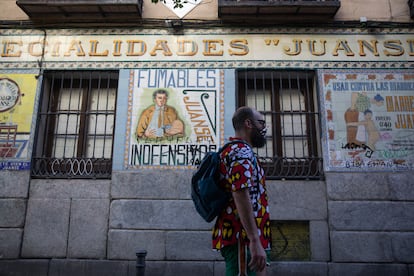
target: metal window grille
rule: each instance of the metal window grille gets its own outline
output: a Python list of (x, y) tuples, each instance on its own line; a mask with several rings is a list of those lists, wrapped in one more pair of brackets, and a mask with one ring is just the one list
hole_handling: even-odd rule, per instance
[(32, 177), (39, 178), (110, 178), (112, 166), (112, 154), (116, 99), (118, 83), (118, 73), (110, 71), (63, 71), (59, 72), (48, 72), (44, 75), (41, 101), (38, 114), (36, 137), (31, 169)]
[(315, 94), (314, 73), (310, 71), (281, 71), (259, 70), (238, 70), (238, 106), (248, 105), (264, 114), (268, 129), (265, 147), (257, 149), (257, 153), (265, 170), (268, 179), (322, 179), (323, 171), (319, 135), (320, 126), (319, 121), (319, 113), (317, 109), (317, 92)]

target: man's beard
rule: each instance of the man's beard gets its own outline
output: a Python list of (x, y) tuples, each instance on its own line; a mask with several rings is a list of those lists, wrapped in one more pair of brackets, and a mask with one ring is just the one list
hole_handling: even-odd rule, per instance
[(266, 144), (266, 140), (265, 135), (266, 135), (266, 131), (265, 129), (261, 131), (255, 125), (254, 129), (251, 134), (251, 138), (252, 146), (255, 147), (261, 148), (262, 147)]

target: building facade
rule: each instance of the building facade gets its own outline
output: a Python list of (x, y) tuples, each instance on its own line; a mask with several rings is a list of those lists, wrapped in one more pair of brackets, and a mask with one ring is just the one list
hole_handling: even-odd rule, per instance
[(211, 224), (204, 222), (195, 211), (190, 195), (190, 177), (205, 153), (219, 148), (233, 133), (230, 117), (238, 106), (251, 105), (264, 114), (268, 128), (266, 147), (256, 150), (266, 172), (273, 236), (272, 262), (268, 275), (414, 275), (414, 57), (413, 2), (405, 0), (279, 1), (169, 1), (154, 3), (148, 0), (55, 1), (3, 0), (0, 12), (0, 275), (137, 275), (137, 252), (146, 250), (145, 275), (223, 275), (224, 263), (220, 254), (211, 249)]

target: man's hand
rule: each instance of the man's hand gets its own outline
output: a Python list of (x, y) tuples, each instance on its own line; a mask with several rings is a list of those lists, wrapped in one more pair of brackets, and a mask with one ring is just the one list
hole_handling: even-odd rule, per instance
[(167, 135), (171, 135), (182, 134), (184, 131), (184, 127), (183, 123), (179, 120), (174, 120), (172, 124), (167, 127), (165, 132), (166, 132)]
[(260, 272), (264, 270), (266, 266), (266, 254), (259, 240), (257, 241), (250, 241), (249, 247), (251, 255), (251, 259), (248, 265), (251, 271)]
[(149, 129), (146, 129), (144, 134), (145, 136), (146, 137), (151, 138), (155, 138), (156, 136), (156, 130), (154, 129), (147, 128)]
[(253, 208), (251, 203), (248, 188), (239, 191), (233, 192), (233, 198), (235, 202), (240, 218), (242, 225), (245, 230), (250, 242), (249, 247), (251, 255), (251, 260), (249, 264), (249, 268), (253, 271), (260, 272), (264, 270), (266, 266), (266, 254), (264, 249), (260, 241), (258, 233), (258, 229), (256, 223), (253, 212)]

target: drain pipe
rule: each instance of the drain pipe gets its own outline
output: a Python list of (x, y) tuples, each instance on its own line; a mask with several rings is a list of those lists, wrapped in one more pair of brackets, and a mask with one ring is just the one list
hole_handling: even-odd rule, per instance
[(137, 260), (136, 261), (136, 276), (144, 276), (145, 274), (145, 258), (147, 254), (147, 251), (145, 250), (138, 250), (136, 253)]

